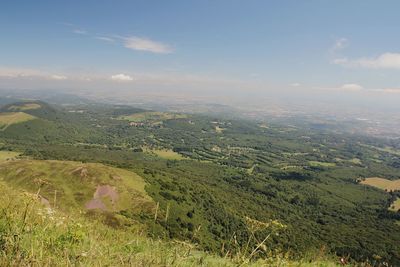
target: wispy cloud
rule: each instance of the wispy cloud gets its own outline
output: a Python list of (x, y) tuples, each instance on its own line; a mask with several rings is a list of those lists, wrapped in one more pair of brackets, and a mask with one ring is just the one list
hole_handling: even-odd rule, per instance
[(134, 50), (143, 51), (161, 54), (168, 54), (173, 52), (172, 48), (166, 44), (159, 42), (151, 40), (151, 39), (132, 36), (130, 37), (124, 37), (123, 40), (123, 44), (126, 48)]
[(317, 89), (332, 91), (353, 92), (357, 92), (366, 91), (363, 86), (360, 85), (356, 83), (347, 83), (342, 85), (334, 87), (317, 87)]
[(173, 48), (167, 44), (147, 38), (143, 37), (133, 36), (127, 36), (100, 34), (90, 34), (85, 30), (73, 24), (69, 23), (64, 23), (62, 24), (68, 27), (76, 27), (72, 32), (80, 35), (84, 35), (103, 41), (113, 43), (117, 43), (127, 48), (132, 50), (141, 51), (159, 54), (169, 54), (174, 52)]
[(121, 73), (122, 74), (118, 74), (112, 75), (110, 79), (114, 81), (125, 82), (133, 81), (133, 78), (131, 76)]
[(374, 69), (400, 69), (400, 53), (385, 53), (375, 57), (369, 58), (349, 59), (345, 57), (341, 58), (337, 58), (333, 60), (333, 63), (336, 64), (347, 67), (354, 67)]
[(77, 29), (73, 30), (73, 33), (84, 35), (87, 35), (88, 34), (87, 31), (80, 29)]
[(353, 83), (348, 83), (350, 84), (345, 84), (338, 88), (339, 89), (345, 91), (359, 91), (363, 90), (363, 87), (361, 85)]
[(339, 51), (345, 49), (343, 48), (347, 47), (349, 42), (347, 38), (339, 38), (341, 39), (337, 39), (334, 44), (331, 48), (330, 51), (331, 53), (335, 53)]
[(385, 88), (381, 89), (374, 89), (370, 91), (372, 91), (381, 93), (390, 94), (400, 94), (400, 88)]
[(297, 87), (301, 86), (301, 84), (296, 82), (295, 83), (291, 83), (290, 86), (293, 87)]
[(62, 75), (50, 75), (49, 78), (55, 80), (66, 80), (67, 78), (66, 76)]
[(97, 36), (93, 38), (103, 41), (110, 42), (114, 42), (116, 41), (112, 38), (103, 36)]

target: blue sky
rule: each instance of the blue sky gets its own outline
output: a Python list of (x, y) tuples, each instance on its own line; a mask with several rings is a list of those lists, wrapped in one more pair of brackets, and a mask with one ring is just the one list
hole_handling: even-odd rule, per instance
[(351, 1), (240, 1), (236, 0), (192, 1), (113, 1), (107, 0), (77, 1), (33, 1), (5, 0), (0, 2), (0, 87), (18, 87), (50, 85), (64, 87), (75, 86), (95, 87), (104, 83), (127, 87), (146, 82), (161, 86), (168, 84), (189, 88), (193, 86), (215, 88), (232, 86), (247, 87), (253, 86), (265, 91), (280, 88), (287, 90), (329, 90), (370, 92), (400, 95), (400, 66), (399, 1), (371, 1), (367, 0)]

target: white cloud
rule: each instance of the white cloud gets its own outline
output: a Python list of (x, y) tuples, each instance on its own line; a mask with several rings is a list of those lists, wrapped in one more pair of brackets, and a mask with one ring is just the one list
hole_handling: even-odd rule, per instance
[(345, 84), (343, 85), (338, 89), (342, 90), (347, 91), (360, 91), (364, 88), (361, 85), (353, 83), (349, 84)]
[(337, 87), (316, 87), (316, 88), (324, 90), (332, 91), (355, 92), (359, 92), (364, 90), (363, 86), (360, 85), (355, 83), (348, 83)]
[(123, 81), (121, 82), (133, 81), (133, 78), (131, 76), (124, 74), (121, 73), (121, 74), (112, 75), (111, 78), (111, 80), (116, 81)]
[(55, 80), (65, 80), (68, 78), (66, 76), (60, 75), (52, 75), (48, 78)]
[(400, 88), (386, 88), (382, 89), (375, 89), (371, 91), (377, 92), (391, 94), (400, 94)]
[(111, 38), (103, 36), (96, 36), (95, 39), (96, 39), (108, 42), (114, 42), (115, 40)]
[(75, 29), (73, 32), (77, 34), (86, 35), (87, 33), (87, 31), (80, 29)]
[(172, 53), (173, 49), (168, 46), (168, 45), (158, 42), (145, 38), (143, 38), (132, 36), (133, 37), (129, 37), (123, 38), (124, 42), (124, 46), (129, 49), (141, 51), (151, 52), (154, 53), (165, 54)]
[(331, 49), (331, 53), (332, 51), (333, 53), (337, 51), (341, 50), (348, 46), (348, 40), (345, 38), (339, 38), (341, 39), (337, 39)]
[(347, 67), (357, 67), (375, 69), (400, 69), (400, 53), (385, 53), (373, 58), (362, 58), (358, 59), (338, 58), (334, 60), (333, 59), (333, 63)]
[(301, 84), (296, 82), (297, 83), (293, 83), (289, 85), (293, 87), (297, 87), (301, 86)]

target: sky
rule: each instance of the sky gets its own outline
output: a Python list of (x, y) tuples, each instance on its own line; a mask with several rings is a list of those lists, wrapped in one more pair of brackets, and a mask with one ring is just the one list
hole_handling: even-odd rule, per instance
[(0, 4), (0, 88), (49, 88), (71, 90), (87, 89), (116, 90), (120, 88), (128, 90), (156, 91), (161, 94), (174, 90), (187, 93), (241, 95), (280, 94), (297, 96), (325, 95), (336, 99), (347, 98), (356, 101), (400, 103), (400, 76), (400, 50), (399, 17), (400, 2), (396, 0), (375, 1), (365, 0), (335, 1), (317, 0), (281, 1), (203, 0), (139, 1), (129, 0), (74, 0), (42, 1), (2, 0)]

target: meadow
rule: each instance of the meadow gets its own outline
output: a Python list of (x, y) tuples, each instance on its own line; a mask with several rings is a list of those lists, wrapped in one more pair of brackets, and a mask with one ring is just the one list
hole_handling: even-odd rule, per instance
[(2, 112), (4, 113), (0, 113), (0, 131), (4, 131), (5, 130), (11, 125), (24, 122), (35, 119), (35, 117), (31, 115), (21, 112)]
[(176, 119), (186, 118), (188, 117), (184, 114), (179, 114), (164, 112), (138, 112), (140, 113), (136, 113), (129, 115), (120, 116), (119, 119), (123, 120), (127, 120), (131, 122), (158, 122), (167, 120)]

